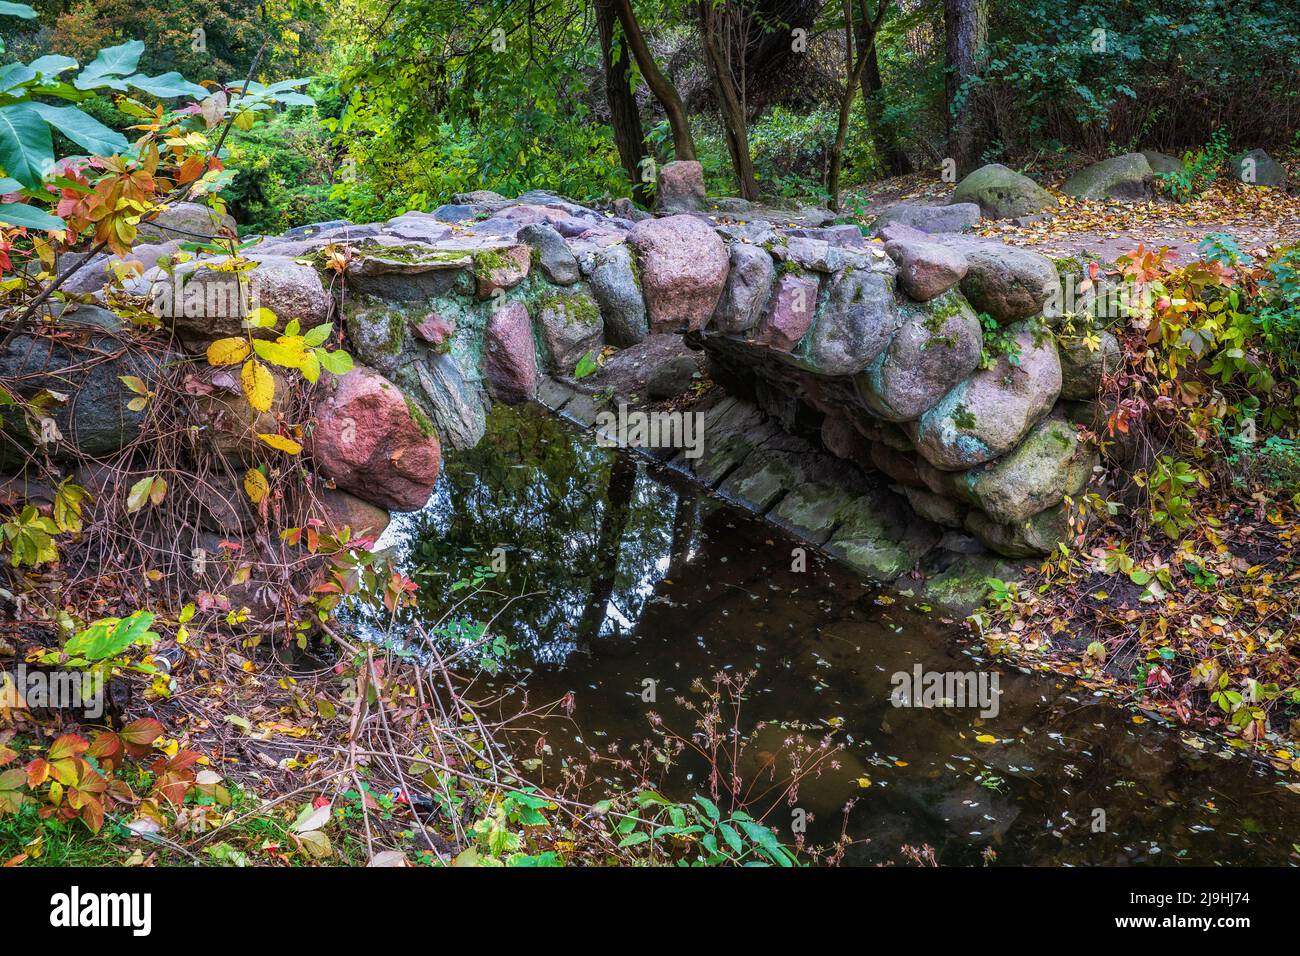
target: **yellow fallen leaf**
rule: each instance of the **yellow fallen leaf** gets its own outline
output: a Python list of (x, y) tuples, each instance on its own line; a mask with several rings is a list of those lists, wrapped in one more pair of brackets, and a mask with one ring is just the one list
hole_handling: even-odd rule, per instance
[(234, 337), (219, 339), (211, 343), (207, 349), (207, 358), (210, 365), (217, 366), (225, 366), (238, 364), (248, 357), (250, 350), (247, 340), (243, 338)]
[(249, 359), (243, 366), (241, 372), (241, 384), (250, 404), (255, 410), (264, 412), (270, 410), (275, 391), (274, 379), (268, 368), (256, 359)]
[(269, 485), (264, 475), (258, 469), (251, 469), (246, 472), (243, 484), (247, 495), (254, 504), (260, 503), (269, 492)]
[(291, 455), (296, 455), (301, 452), (302, 446), (288, 437), (272, 433), (262, 433), (258, 435), (260, 440), (271, 447)]

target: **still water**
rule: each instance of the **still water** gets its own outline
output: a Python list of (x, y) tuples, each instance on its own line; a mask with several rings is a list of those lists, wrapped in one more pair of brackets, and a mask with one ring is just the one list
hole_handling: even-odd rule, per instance
[[(1134, 713), (1051, 675), (1026, 674), (966, 643), (960, 625), (915, 607), (906, 594), (884, 592), (810, 549), (801, 571), (797, 543), (771, 526), (712, 498), (662, 466), (596, 446), (588, 434), (537, 407), (499, 407), (493, 413), (486, 438), (473, 450), (450, 455), (436, 493), (424, 511), (397, 519), (385, 538), (422, 586), (421, 617), (432, 624), (467, 593), (449, 586), (503, 556), (505, 568), (454, 615), (486, 622), (514, 646), (500, 673), (477, 684), (482, 696), (506, 692), (508, 702), (538, 704), (574, 695), (571, 718), (553, 717), (521, 734), (518, 746), (531, 752), (542, 734), (546, 745), (531, 777), (555, 781), (563, 765), (656, 738), (650, 715), (689, 735), (695, 718), (681, 704), (694, 680), (752, 672), (741, 710), (740, 730), (754, 739), (740, 765), (747, 778), (784, 778), (790, 748), (813, 747), (828, 733), (845, 748), (800, 785), (795, 807), (781, 803), (764, 819), (790, 841), (796, 821), (805, 821), (809, 843), (829, 842), (841, 831), (845, 803), (855, 801), (846, 825), (855, 842), (845, 863), (900, 861), (899, 847), (929, 845), (941, 864), (1244, 864), (1285, 864), (1300, 860), (1300, 798), (1274, 770), (1231, 755), (1215, 739), (1132, 719)], [(996, 716), (982, 717), (977, 707), (900, 708), (891, 701), (895, 675), (919, 666), (926, 672), (996, 672), (1000, 688)], [(706, 789), (703, 766), (686, 763), (664, 777), (662, 788), (681, 800)], [(634, 782), (603, 764), (592, 772), (622, 786)]]

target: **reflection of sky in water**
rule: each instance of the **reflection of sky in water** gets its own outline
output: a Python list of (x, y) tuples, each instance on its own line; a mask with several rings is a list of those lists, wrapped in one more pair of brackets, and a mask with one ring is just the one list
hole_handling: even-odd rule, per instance
[[(420, 619), (436, 622), (463, 595), (450, 586), (489, 561), (494, 547), (508, 548), (508, 570), (456, 613), (474, 621), (488, 620), (518, 648), (502, 677), (483, 681), (501, 691), (520, 676), (535, 703), (575, 694), (573, 721), (550, 721), (540, 728), (557, 760), (587, 759), (587, 748), (645, 740), (651, 709), (685, 732), (694, 720), (674, 702), (694, 680), (725, 670), (757, 672), (745, 705), (744, 732), (755, 734), (755, 751), (778, 751), (789, 737), (816, 742), (832, 726), (846, 747), (837, 767), (802, 785), (798, 806), (814, 814), (813, 839), (834, 839), (846, 800), (858, 800), (848, 832), (863, 843), (851, 850), (850, 862), (894, 861), (902, 843), (933, 845), (941, 862), (979, 865), (986, 847), (1004, 864), (1287, 863), (1300, 825), (1300, 799), (1280, 786), (1288, 779), (1225, 754), (1215, 739), (1133, 720), (1131, 715), (1063, 681), (988, 661), (955, 645), (956, 627), (908, 609), (905, 597), (890, 598), (814, 551), (806, 574), (790, 570), (791, 541), (769, 525), (721, 505), (681, 481), (592, 445), (581, 432), (539, 410), (498, 407), (478, 448), (451, 453), (434, 497), (420, 514), (397, 516), (383, 539), (421, 586)], [(896, 708), (891, 704), (892, 674), (917, 666), (939, 672), (997, 669), (1001, 678), (1001, 713), (985, 721), (973, 710)], [(640, 696), (647, 678), (658, 682), (659, 698), (649, 705)], [(1096, 808), (1106, 811), (1106, 831), (1090, 830)], [(782, 805), (769, 821), (780, 830), (790, 811)], [(405, 634), (411, 618), (403, 615), (392, 633)], [(507, 596), (535, 594), (504, 607)]]

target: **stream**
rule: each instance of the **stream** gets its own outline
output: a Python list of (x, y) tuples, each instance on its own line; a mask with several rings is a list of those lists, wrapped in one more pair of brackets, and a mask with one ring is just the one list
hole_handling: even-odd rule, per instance
[[(496, 559), (506, 568), (454, 611), (454, 618), (486, 621), (513, 646), (497, 674), (477, 682), (476, 697), (502, 693), (520, 709), (573, 695), (573, 713), (520, 729), (519, 750), (532, 757), (541, 734), (546, 746), (528, 776), (553, 786), (564, 763), (589, 763), (589, 752), (632, 754), (657, 735), (650, 714), (686, 735), (696, 719), (681, 703), (697, 679), (712, 687), (713, 674), (749, 675), (738, 726), (755, 737), (739, 764), (755, 790), (786, 774), (789, 750), (814, 751), (827, 733), (845, 747), (801, 781), (793, 808), (782, 799), (764, 818), (788, 842), (802, 825), (810, 843), (830, 843), (844, 828), (854, 841), (845, 864), (900, 862), (903, 845), (933, 847), (940, 865), (1287, 864), (1300, 840), (1300, 797), (1275, 770), (1234, 754), (1214, 737), (1151, 722), (1069, 681), (977, 655), (956, 622), (871, 584), (807, 546), (803, 569), (797, 543), (773, 526), (713, 498), (665, 467), (621, 451), (597, 447), (590, 435), (536, 406), (498, 406), (478, 447), (449, 455), (435, 495), (421, 513), (397, 516), (380, 544), (393, 547), (405, 571), (421, 583), (419, 615), (432, 625), (469, 591), (450, 587)], [(897, 707), (891, 697), (898, 675), (919, 667), (925, 672), (980, 672), (997, 676), (996, 714), (984, 718), (979, 706)], [(658, 785), (676, 800), (707, 792), (707, 765), (684, 759)], [(632, 787), (633, 776), (604, 761), (588, 768), (588, 777)]]

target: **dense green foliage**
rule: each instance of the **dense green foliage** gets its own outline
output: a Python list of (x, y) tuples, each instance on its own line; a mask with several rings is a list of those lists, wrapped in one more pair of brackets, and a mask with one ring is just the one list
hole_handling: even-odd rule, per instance
[(1296, 64), (1300, 59), (1300, 8), (1288, 0), (1173, 0), (1139, 6), (1125, 0), (1095, 0), (1067, 5), (1050, 0), (1018, 0), (993, 6), (989, 59), (980, 79), (999, 147), (1014, 152), (1049, 143), (1122, 151), (1151, 145), (1180, 148), (1207, 141), (1214, 130), (1226, 125), (1233, 140), (1264, 144), (1285, 140), (1300, 118), (1300, 88), (1296, 81)]

